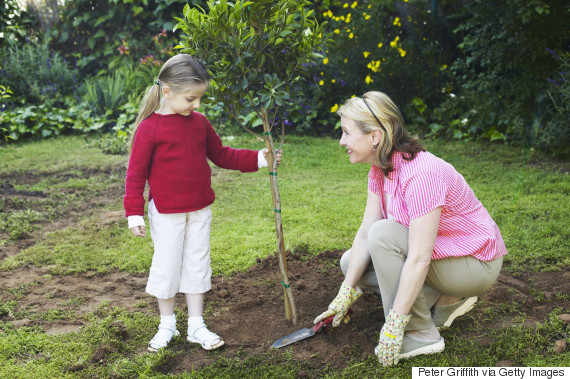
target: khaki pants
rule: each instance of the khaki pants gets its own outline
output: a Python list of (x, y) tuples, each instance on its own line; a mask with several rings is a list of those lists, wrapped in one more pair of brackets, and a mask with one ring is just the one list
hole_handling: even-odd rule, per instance
[[(433, 325), (430, 309), (442, 294), (460, 297), (467, 297), (479, 295), (489, 289), (495, 282), (502, 266), (503, 257), (487, 262), (469, 256), (432, 260), (427, 275), (424, 285), (411, 310), (412, 317), (405, 330), (417, 330), (429, 328)], [(368, 233), (368, 246), (372, 261), (358, 283), (360, 287), (372, 289), (381, 295), (385, 317), (393, 305), (400, 281), (400, 276), (408, 251), (408, 228), (393, 220), (380, 220), (373, 224)], [(340, 263), (342, 271), (346, 274), (350, 255), (350, 249), (342, 257)]]

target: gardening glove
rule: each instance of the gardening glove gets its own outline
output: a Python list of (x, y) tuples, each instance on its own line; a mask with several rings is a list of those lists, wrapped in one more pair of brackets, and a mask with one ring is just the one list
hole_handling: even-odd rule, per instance
[(389, 314), (381, 330), (380, 335), (379, 343), (375, 350), (376, 355), (378, 356), (379, 362), (386, 366), (396, 365), (398, 362), (404, 334), (405, 327), (411, 319), (411, 315), (402, 315), (397, 313), (391, 308)]
[(343, 282), (338, 294), (328, 307), (328, 310), (324, 312), (314, 320), (314, 324), (316, 324), (320, 321), (325, 319), (332, 315), (335, 315), (332, 325), (333, 327), (337, 327), (343, 319), (347, 323), (350, 319), (347, 313), (352, 304), (363, 294), (359, 287), (354, 288)]

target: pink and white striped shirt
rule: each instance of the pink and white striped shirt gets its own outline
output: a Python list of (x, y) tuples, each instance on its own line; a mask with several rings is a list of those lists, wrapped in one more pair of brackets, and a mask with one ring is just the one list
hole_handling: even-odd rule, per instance
[(438, 259), (471, 255), (480, 260), (489, 261), (508, 254), (500, 232), (496, 224), (480, 201), (475, 196), (463, 177), (450, 164), (428, 152), (419, 152), (412, 161), (404, 160), (401, 152), (394, 152), (392, 160), (395, 170), (384, 178), (381, 169), (373, 165), (369, 173), (369, 189), (382, 198), (382, 211), (385, 218), (392, 218), (409, 228), (410, 221), (424, 215), (438, 207), (443, 207), (433, 252), (432, 259)]

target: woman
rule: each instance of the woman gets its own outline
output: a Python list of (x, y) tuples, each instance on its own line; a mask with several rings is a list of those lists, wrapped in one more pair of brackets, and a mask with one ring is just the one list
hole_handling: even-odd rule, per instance
[(401, 113), (389, 97), (382, 92), (368, 92), (361, 98), (355, 97), (348, 100), (338, 111), (341, 121), (342, 134), (340, 145), (346, 147), (351, 163), (371, 164), (367, 202), (362, 222), (351, 248), (340, 260), (345, 279), (337, 296), (326, 311), (315, 319), (315, 323), (334, 314), (333, 326), (338, 326), (352, 304), (362, 293), (361, 287), (370, 288), (380, 293), (384, 310), (385, 320), (375, 352), (380, 362), (386, 365), (396, 365), (400, 359), (443, 351), (445, 346), (437, 327), (450, 326), (453, 320), (473, 308), (477, 296), (486, 291), (496, 280), (502, 266), (503, 257), (507, 252), (498, 227), (460, 174), (448, 163), (424, 150), (420, 143), (406, 134)]

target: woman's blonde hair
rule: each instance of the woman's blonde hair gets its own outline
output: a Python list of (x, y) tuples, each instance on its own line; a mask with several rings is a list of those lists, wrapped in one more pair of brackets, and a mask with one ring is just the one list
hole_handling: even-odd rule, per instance
[(407, 160), (415, 159), (415, 155), (424, 149), (418, 140), (408, 136), (404, 128), (404, 122), (401, 113), (390, 97), (383, 93), (378, 91), (372, 91), (364, 94), (362, 98), (354, 97), (347, 100), (339, 109), (336, 113), (341, 117), (345, 117), (354, 120), (360, 128), (363, 133), (367, 134), (374, 131), (379, 131), (381, 135), (381, 141), (376, 150), (377, 160), (384, 175), (387, 175), (394, 170), (391, 160), (394, 151), (399, 151), (403, 153), (403, 158)]
[(199, 60), (188, 54), (179, 54), (172, 57), (164, 63), (154, 84), (147, 89), (144, 97), (141, 103), (140, 109), (134, 124), (129, 143), (129, 151), (131, 151), (133, 146), (135, 136), (140, 123), (147, 118), (154, 112), (159, 109), (161, 100), (161, 87), (168, 86), (174, 93), (184, 92), (188, 91), (192, 86), (201, 85), (209, 83), (210, 78), (206, 68)]

